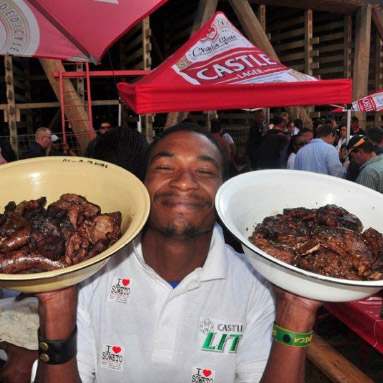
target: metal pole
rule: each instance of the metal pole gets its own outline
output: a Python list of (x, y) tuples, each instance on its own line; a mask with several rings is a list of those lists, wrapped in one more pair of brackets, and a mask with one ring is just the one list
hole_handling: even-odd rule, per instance
[(347, 130), (346, 143), (348, 143), (350, 139), (351, 121), (351, 114), (352, 106), (353, 105), (349, 104), (347, 106)]
[(118, 109), (118, 127), (120, 127), (122, 123), (122, 102), (121, 98), (119, 98)]

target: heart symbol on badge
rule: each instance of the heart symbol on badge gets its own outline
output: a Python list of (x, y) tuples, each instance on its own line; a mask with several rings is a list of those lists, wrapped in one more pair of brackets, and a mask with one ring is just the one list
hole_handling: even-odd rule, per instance
[(122, 279), (122, 284), (125, 286), (129, 285), (130, 281), (129, 279)]
[(112, 349), (115, 354), (116, 354), (120, 353), (121, 349), (121, 347), (115, 346), (113, 346)]
[(211, 375), (212, 371), (210, 370), (205, 369), (204, 368), (203, 373), (206, 377), (209, 377)]

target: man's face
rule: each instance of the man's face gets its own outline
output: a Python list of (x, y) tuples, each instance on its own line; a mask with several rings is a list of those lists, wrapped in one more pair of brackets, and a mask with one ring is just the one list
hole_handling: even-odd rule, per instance
[(350, 154), (351, 159), (357, 163), (358, 164), (364, 164), (368, 160), (364, 151), (358, 148), (356, 148), (352, 150)]
[(261, 123), (263, 123), (265, 120), (265, 114), (263, 110), (259, 110), (261, 111), (257, 112), (256, 116), (256, 120)]
[(111, 129), (111, 125), (108, 123), (102, 123), (100, 129), (100, 134), (105, 134), (107, 131)]
[(51, 144), (51, 132), (49, 131), (47, 132), (45, 132), (43, 136), (42, 136), (40, 141), (39, 142), (42, 148), (47, 149)]
[(214, 201), (216, 193), (222, 182), (222, 165), (220, 153), (215, 145), (206, 137), (198, 133), (181, 131), (173, 133), (161, 140), (155, 147), (150, 155), (145, 181), (151, 200), (151, 210), (149, 220), (149, 228), (161, 233), (165, 236), (183, 239), (192, 239), (212, 230), (216, 219)]
[(346, 126), (342, 126), (340, 129), (340, 136), (341, 138), (345, 138), (347, 134), (347, 128)]

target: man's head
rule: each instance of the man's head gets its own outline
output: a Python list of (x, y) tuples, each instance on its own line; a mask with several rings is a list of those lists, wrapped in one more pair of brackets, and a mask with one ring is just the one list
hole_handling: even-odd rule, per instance
[(305, 144), (309, 144), (313, 138), (313, 131), (307, 128), (302, 128), (298, 134), (299, 136), (303, 138), (303, 140), (307, 143)]
[(374, 146), (372, 142), (362, 135), (356, 135), (351, 138), (347, 145), (348, 153), (352, 160), (359, 164), (363, 164), (368, 161), (372, 158), (376, 156), (376, 154), (374, 151)]
[(105, 121), (101, 123), (99, 132), (101, 135), (104, 134), (112, 128), (111, 124), (108, 122)]
[(305, 139), (302, 135), (297, 135), (292, 137), (292, 142), (293, 150), (296, 154), (297, 153), (299, 149), (306, 145), (307, 143)]
[(351, 119), (351, 129), (353, 133), (355, 133), (359, 131), (359, 121), (358, 117), (354, 116)]
[(208, 133), (197, 125), (181, 123), (165, 131), (163, 135), (159, 140), (152, 143), (148, 150), (145, 183), (151, 197), (151, 210), (148, 223), (148, 227), (164, 236), (182, 240), (191, 240), (212, 231), (216, 219), (214, 201), (216, 193), (223, 180), (223, 173), (224, 159), (217, 143)]
[(335, 115), (331, 114), (330, 114), (326, 116), (325, 119), (324, 123), (333, 127), (333, 128), (337, 128), (337, 124)]
[(339, 137), (342, 138), (346, 138), (347, 134), (347, 124), (342, 122), (339, 126)]
[(39, 128), (38, 128), (35, 134), (35, 140), (42, 148), (47, 149), (51, 144), (51, 137), (52, 135), (51, 130), (45, 127), (41, 127)]
[(265, 119), (265, 113), (263, 109), (258, 109), (255, 113), (255, 119), (257, 122), (264, 123)]
[(274, 125), (274, 129), (278, 129), (283, 131), (286, 127), (286, 123), (287, 123), (285, 119), (284, 120), (281, 116), (277, 116), (273, 118)]
[(332, 126), (326, 124), (321, 126), (320, 126), (317, 131), (317, 137), (321, 139), (325, 142), (332, 145), (334, 143), (336, 135), (336, 131), (335, 130)]
[(211, 122), (211, 130), (210, 128), (211, 133), (222, 133), (222, 127), (221, 122), (217, 119), (212, 119)]
[(280, 116), (283, 120), (285, 128), (286, 127), (289, 121), (289, 116), (288, 112), (282, 112)]
[(367, 130), (367, 137), (375, 144), (382, 147), (383, 145), (383, 129), (379, 127), (372, 127)]

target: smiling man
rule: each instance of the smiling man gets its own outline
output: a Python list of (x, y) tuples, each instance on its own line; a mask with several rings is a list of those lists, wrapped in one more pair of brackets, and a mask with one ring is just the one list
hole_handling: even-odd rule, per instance
[[(125, 248), (113, 256), (102, 270), (81, 286), (77, 301), (77, 291), (75, 287), (55, 292), (38, 294), (40, 302), (40, 358), (37, 381), (41, 383), (108, 382), (156, 383), (185, 382), (224, 383), (249, 382), (279, 383), (287, 378), (289, 382), (303, 382), (306, 347), (300, 346), (308, 345), (318, 303), (291, 295), (276, 289), (275, 301), (268, 283), (252, 269), (243, 257), (225, 244), (221, 228), (216, 223), (214, 201), (217, 190), (222, 183), (223, 157), (216, 142), (202, 128), (188, 124), (181, 124), (166, 131), (163, 137), (149, 147), (145, 184), (149, 192), (152, 204), (148, 222), (141, 235)], [(45, 352), (45, 343), (55, 352)], [(272, 345), (272, 329), (274, 320), (273, 336), (276, 340)], [(76, 322), (77, 326), (77, 354), (76, 349)]]

